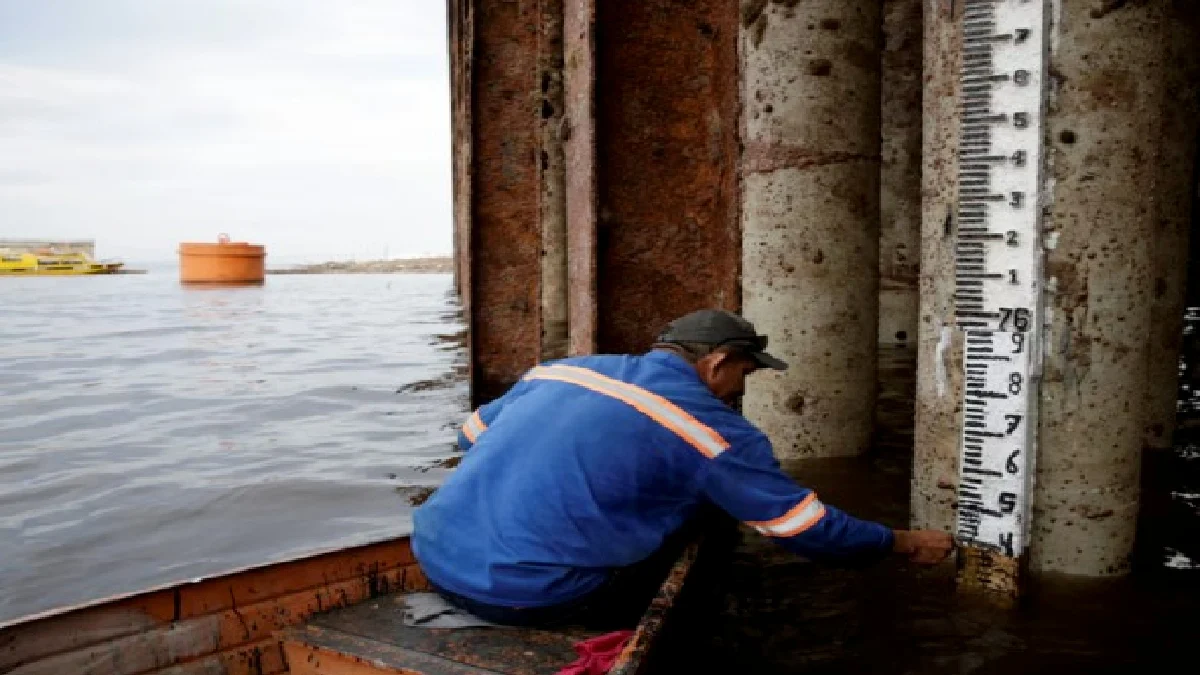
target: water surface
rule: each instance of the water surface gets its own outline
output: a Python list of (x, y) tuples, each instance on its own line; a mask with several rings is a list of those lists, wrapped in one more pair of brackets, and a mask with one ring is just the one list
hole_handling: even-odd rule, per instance
[(136, 276), (0, 279), (0, 427), (0, 622), (51, 608), (325, 549), (392, 537), (409, 531), (409, 498), (417, 487), (436, 485), (444, 471), (434, 464), (453, 453), (454, 427), (466, 405), (466, 385), (455, 372), (462, 367), (461, 328), (449, 275), (278, 276), (257, 288), (184, 290), (169, 272)]

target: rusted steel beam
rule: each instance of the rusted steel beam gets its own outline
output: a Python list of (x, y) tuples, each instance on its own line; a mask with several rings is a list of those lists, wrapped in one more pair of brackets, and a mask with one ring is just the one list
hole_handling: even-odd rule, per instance
[(568, 275), (569, 352), (574, 355), (593, 353), (596, 349), (597, 317), (596, 201), (597, 197), (595, 105), (595, 32), (596, 0), (564, 0), (564, 62), (565, 117), (563, 126), (565, 160), (567, 253)]
[(539, 214), (542, 239), (541, 276), (541, 343), (540, 362), (565, 357), (568, 351), (568, 266), (565, 157), (563, 139), (564, 99), (563, 55), (564, 39), (564, 0), (540, 0), (540, 28), (538, 38), (538, 74), (541, 96), (538, 114), (541, 147), (539, 153)]
[(471, 323), (471, 376), (474, 404), (502, 394), (532, 363), (568, 353), (643, 349), (667, 320), (701, 306), (739, 307), (740, 234), (737, 221), (737, 8), (730, 3), (709, 0), (684, 7), (669, 1), (610, 3), (599, 9), (595, 0), (478, 0), (456, 10), (452, 38), (472, 41), (453, 47), (456, 97), (455, 126), (456, 167), (463, 166), (456, 195), (462, 285)]
[(465, 315), (469, 317), (470, 285), (471, 182), (472, 132), (471, 100), (473, 30), (474, 22), (472, 0), (447, 0), (449, 42), (449, 60), (451, 76), (453, 243), (455, 285), (462, 302)]
[(704, 306), (739, 308), (741, 241), (738, 219), (738, 90), (737, 67), (738, 3), (727, 0), (610, 0), (596, 6), (595, 91), (597, 216), (597, 314), (596, 347), (601, 351), (636, 351), (648, 347), (658, 329), (679, 314)]
[(452, 51), (469, 57), (452, 71), (454, 90), (470, 99), (455, 109), (455, 151), (466, 172), (457, 178), (470, 201), (457, 203), (460, 232), (466, 229), (464, 299), (470, 327), (470, 379), (473, 405), (489, 401), (504, 393), (542, 355), (541, 298), (542, 255), (540, 146), (542, 142), (540, 62), (539, 53), (542, 16), (540, 0), (476, 0), (468, 3), (453, 37), (471, 42), (452, 46)]

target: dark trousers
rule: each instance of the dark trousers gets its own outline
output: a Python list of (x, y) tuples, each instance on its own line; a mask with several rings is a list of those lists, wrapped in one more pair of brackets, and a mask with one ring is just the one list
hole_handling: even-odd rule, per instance
[(647, 559), (628, 567), (613, 569), (603, 584), (583, 597), (559, 604), (541, 607), (515, 608), (479, 602), (448, 591), (430, 583), (434, 590), (452, 604), (482, 619), (502, 625), (545, 628), (577, 626), (606, 631), (635, 628), (683, 548), (674, 545), (664, 547)]
[(433, 589), (452, 604), (478, 617), (494, 623), (511, 626), (548, 628), (570, 626), (580, 626), (591, 629), (608, 631), (635, 628), (675, 562), (680, 556), (689, 542), (694, 541), (701, 531), (700, 519), (695, 519), (681, 530), (671, 535), (655, 553), (643, 560), (630, 566), (611, 570), (608, 578), (601, 586), (582, 597), (560, 604), (542, 607), (516, 608), (482, 603), (445, 590), (430, 582)]

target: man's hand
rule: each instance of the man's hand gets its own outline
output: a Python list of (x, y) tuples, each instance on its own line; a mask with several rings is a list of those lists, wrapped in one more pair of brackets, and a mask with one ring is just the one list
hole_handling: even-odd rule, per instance
[(894, 552), (908, 556), (911, 562), (924, 565), (932, 565), (942, 562), (953, 550), (954, 546), (952, 536), (946, 532), (931, 530), (894, 530)]

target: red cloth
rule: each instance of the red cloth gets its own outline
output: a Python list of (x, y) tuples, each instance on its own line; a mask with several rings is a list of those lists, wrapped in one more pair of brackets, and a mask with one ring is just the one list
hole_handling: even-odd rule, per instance
[(609, 671), (629, 640), (633, 636), (634, 632), (630, 630), (622, 630), (609, 633), (576, 643), (574, 647), (580, 658), (573, 663), (558, 671), (557, 675), (606, 675)]

